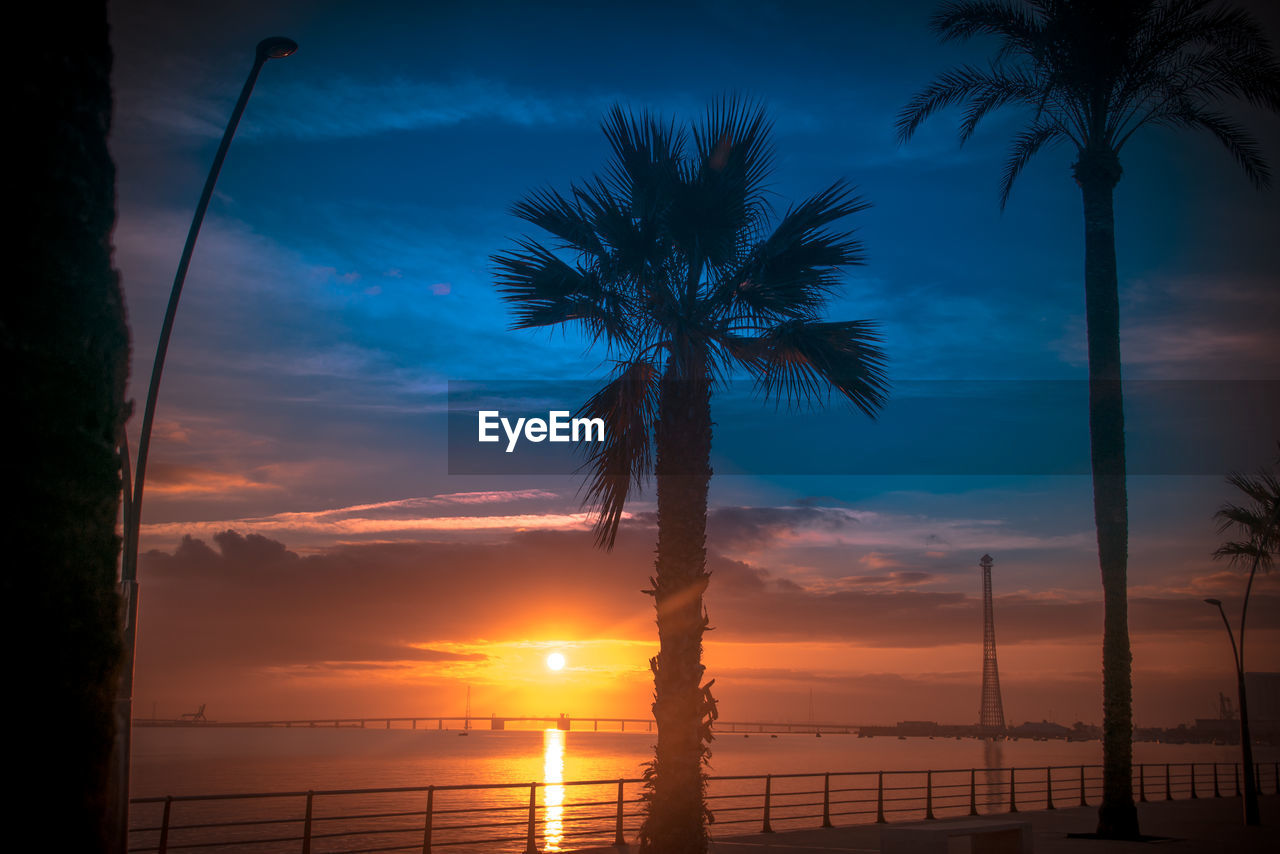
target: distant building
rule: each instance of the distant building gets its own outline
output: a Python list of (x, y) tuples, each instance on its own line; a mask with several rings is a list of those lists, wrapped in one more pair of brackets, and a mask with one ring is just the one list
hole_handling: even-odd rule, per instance
[(1065, 739), (1071, 736), (1074, 731), (1062, 725), (1045, 720), (1040, 722), (1028, 722), (1008, 730), (1008, 735), (1019, 738)]
[(897, 723), (896, 728), (897, 733), (904, 736), (914, 736), (918, 737), (929, 736), (935, 736), (938, 732), (939, 726), (937, 722), (933, 721), (902, 721)]

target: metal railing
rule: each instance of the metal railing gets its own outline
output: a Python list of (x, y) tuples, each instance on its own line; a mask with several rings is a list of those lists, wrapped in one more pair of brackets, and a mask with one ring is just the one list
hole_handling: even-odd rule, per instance
[[(131, 798), (130, 852), (245, 852), (251, 854), (370, 854), (375, 852), (492, 851), (524, 852), (565, 851), (589, 845), (621, 845), (636, 832), (643, 814), (642, 779), (459, 785)], [(1101, 765), (1074, 765), (998, 768), (716, 776), (708, 779), (707, 803), (716, 817), (709, 830), (717, 836), (843, 824), (920, 820), (1088, 805), (1101, 794)], [(1240, 765), (1223, 763), (1136, 764), (1133, 795), (1140, 801), (1240, 796)], [(1280, 762), (1254, 765), (1258, 786), (1280, 794)]]

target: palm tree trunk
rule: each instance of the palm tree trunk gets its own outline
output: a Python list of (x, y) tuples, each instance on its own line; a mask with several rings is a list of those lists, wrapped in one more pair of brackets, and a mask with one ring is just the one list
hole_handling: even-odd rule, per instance
[(12, 113), (20, 118), (23, 131), (10, 137), (18, 147), (8, 203), (18, 214), (9, 265), (4, 322), (0, 324), (0, 358), (7, 374), (7, 491), (13, 501), (6, 512), (4, 601), (21, 616), (5, 620), (6, 683), (15, 695), (38, 703), (38, 715), (24, 702), (6, 702), (5, 730), (22, 736), (10, 739), (9, 779), (22, 782), (8, 810), (27, 824), (57, 836), (56, 848), (97, 852), (107, 848), (106, 788), (113, 733), (113, 706), (120, 649), (117, 522), (122, 482), (117, 447), (125, 414), (128, 335), (118, 276), (112, 268), (110, 236), (115, 220), (115, 170), (106, 144), (112, 106), (109, 78), (111, 63), (106, 3), (54, 4), (33, 8), (32, 31), (57, 35), (17, 41), (11, 48), (17, 66), (31, 71), (14, 80)]
[(1089, 377), (1089, 417), (1095, 520), (1104, 604), (1103, 664), (1103, 791), (1097, 833), (1105, 838), (1130, 838), (1139, 835), (1137, 815), (1132, 793), (1132, 712), (1131, 655), (1127, 617), (1127, 502), (1125, 472), (1125, 448), (1113, 192), (1122, 172), (1116, 154), (1112, 150), (1085, 149), (1073, 169), (1082, 192), (1085, 224), (1085, 279)]
[(658, 539), (655, 578), (653, 582), (660, 647), (658, 656), (650, 661), (655, 683), (653, 710), (658, 730), (656, 756), (648, 773), (648, 813), (640, 833), (640, 851), (666, 854), (703, 854), (707, 849), (704, 811), (705, 780), (702, 761), (711, 735), (705, 719), (713, 703), (702, 685), (702, 636), (707, 624), (701, 598), (710, 578), (705, 569), (705, 537), (711, 450), (710, 389), (697, 358), (692, 369), (677, 371), (669, 366), (662, 380), (656, 436)]

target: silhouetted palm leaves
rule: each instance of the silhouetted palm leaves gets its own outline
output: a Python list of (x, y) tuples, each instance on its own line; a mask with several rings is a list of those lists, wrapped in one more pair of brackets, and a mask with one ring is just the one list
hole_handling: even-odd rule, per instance
[(655, 678), (656, 757), (647, 774), (649, 813), (641, 833), (641, 850), (673, 853), (706, 850), (703, 760), (716, 704), (702, 678), (701, 644), (707, 621), (701, 598), (709, 577), (705, 570), (705, 531), (711, 443), (710, 397), (714, 386), (740, 371), (751, 375), (763, 396), (792, 404), (820, 404), (836, 391), (869, 416), (883, 404), (887, 392), (883, 356), (871, 321), (829, 323), (821, 317), (845, 267), (863, 262), (861, 245), (837, 224), (867, 206), (840, 180), (774, 219), (764, 186), (773, 161), (769, 125), (762, 110), (735, 99), (722, 99), (688, 131), (649, 115), (613, 108), (602, 124), (613, 154), (604, 172), (562, 193), (548, 188), (531, 193), (513, 209), (516, 215), (556, 238), (551, 245), (525, 239), (495, 258), (498, 289), (514, 311), (516, 328), (570, 326), (604, 347), (615, 368), (609, 381), (586, 403), (581, 414), (604, 419), (607, 437), (587, 460), (583, 503), (595, 510), (597, 542), (612, 548), (632, 489), (657, 474), (658, 556), (651, 588), (658, 614), (660, 653), (651, 663)]

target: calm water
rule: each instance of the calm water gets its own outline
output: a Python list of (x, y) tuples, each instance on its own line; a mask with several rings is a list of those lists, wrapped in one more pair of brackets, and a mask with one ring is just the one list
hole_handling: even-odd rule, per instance
[[(456, 731), (356, 729), (247, 729), (139, 728), (134, 731), (132, 793), (136, 796), (545, 781), (549, 734), (542, 731), (474, 731), (462, 738)], [(753, 735), (723, 734), (713, 744), (711, 775), (931, 769), (1093, 764), (1101, 761), (1100, 742), (1018, 741), (992, 745), (972, 739), (882, 738), (863, 739), (846, 735)], [(640, 776), (640, 764), (651, 756), (653, 733), (571, 732), (556, 735), (561, 780), (611, 779)], [(1148, 763), (1239, 762), (1239, 747), (1137, 743), (1134, 760)], [(1259, 762), (1280, 758), (1276, 748), (1258, 747)]]
[[(652, 750), (652, 733), (473, 730), (464, 738), (456, 731), (342, 728), (246, 729), (185, 727), (135, 729), (132, 787), (138, 797), (460, 785), (527, 784), (500, 790), (435, 792), (433, 806), (435, 843), (490, 838), (477, 851), (521, 850), (527, 826), (529, 783), (538, 781), (535, 830), (540, 851), (561, 851), (588, 842), (606, 844), (612, 840), (617, 784), (592, 787), (562, 785), (578, 780), (613, 780), (638, 777)], [(715, 776), (1089, 765), (1101, 762), (1099, 742), (1025, 741), (991, 743), (972, 740), (785, 734), (724, 734), (714, 742), (711, 772)], [(306, 800), (293, 798), (175, 802), (169, 844), (232, 843), (221, 851), (296, 852)], [(421, 849), (427, 794), (419, 791), (360, 795), (319, 795), (314, 804), (315, 852)], [(1162, 766), (1148, 769), (1148, 793), (1163, 796), (1164, 763), (1203, 763), (1196, 774), (1202, 796), (1211, 793), (1211, 763), (1237, 763), (1240, 750), (1228, 746), (1135, 744), (1135, 761)], [(761, 780), (712, 782), (711, 790), (716, 834), (757, 830), (763, 801)], [(821, 815), (822, 778), (773, 780), (774, 827), (814, 826)], [(837, 823), (871, 821), (875, 815), (876, 776), (831, 778), (832, 813)], [(924, 774), (886, 776), (886, 806), (891, 820), (923, 818)], [(967, 813), (970, 774), (933, 774), (936, 811), (941, 815)], [(974, 778), (981, 812), (1007, 811), (1008, 773), (980, 772)], [(1019, 775), (1019, 804), (1024, 808), (1044, 807), (1043, 771)], [(1064, 768), (1054, 774), (1054, 795), (1062, 805), (1078, 799), (1079, 772)], [(627, 786), (625, 829), (630, 836), (640, 820), (639, 786)], [(157, 827), (161, 805), (145, 803), (134, 810), (134, 827)], [(1189, 795), (1189, 782), (1176, 769), (1173, 788), (1177, 797)], [(1277, 748), (1258, 748), (1257, 760), (1270, 764), (1280, 758)], [(135, 833), (133, 843), (156, 845), (157, 831)], [(1088, 772), (1090, 801), (1096, 803), (1096, 770)], [(210, 828), (226, 820), (249, 823), (235, 828)], [(1271, 764), (1264, 771), (1267, 791), (1274, 785)], [(276, 843), (234, 844), (269, 837)], [(1224, 793), (1232, 784), (1223, 776)]]

